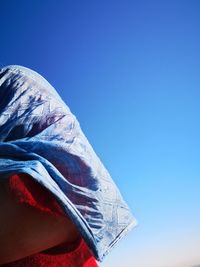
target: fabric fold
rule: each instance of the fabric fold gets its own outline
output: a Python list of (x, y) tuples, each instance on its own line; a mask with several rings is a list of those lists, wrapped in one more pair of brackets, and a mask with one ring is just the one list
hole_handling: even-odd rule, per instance
[(78, 121), (69, 108), (63, 101), (52, 86), (40, 75), (34, 71), (24, 67), (15, 65), (3, 67), (0, 71), (0, 175), (1, 179), (17, 173), (26, 173), (30, 175), (45, 187), (53, 193), (64, 209), (66, 213), (73, 221), (77, 226), (81, 234), (97, 260), (102, 261), (105, 256), (119, 239), (125, 235), (132, 227), (136, 225), (136, 221), (107, 170), (102, 163), (96, 154), (82, 131)]

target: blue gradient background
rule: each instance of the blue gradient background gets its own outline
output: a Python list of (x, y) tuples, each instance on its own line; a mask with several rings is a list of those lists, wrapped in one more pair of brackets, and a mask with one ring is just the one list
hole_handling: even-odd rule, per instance
[(126, 1), (68, 0), (52, 1), (0, 0), (0, 66), (11, 64), (23, 65), (32, 68), (42, 74), (57, 90), (79, 120), (84, 132), (109, 171), (132, 209), (139, 223), (138, 227), (119, 243), (101, 266), (106, 267), (189, 267), (200, 262), (200, 138), (200, 121), (200, 1), (191, 0), (171, 1)]

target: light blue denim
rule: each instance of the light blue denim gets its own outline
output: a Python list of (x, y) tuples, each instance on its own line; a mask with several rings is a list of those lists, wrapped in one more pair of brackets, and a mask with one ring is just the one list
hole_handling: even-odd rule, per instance
[(51, 85), (40, 75), (34, 71), (21, 66), (11, 65), (0, 69), (0, 177), (5, 179), (9, 176), (16, 173), (26, 173), (30, 175), (46, 188), (52, 192), (64, 209), (66, 213), (76, 225), (97, 260), (101, 261), (118, 240), (126, 234), (132, 227), (136, 225), (136, 221), (132, 215), (130, 209), (124, 201), (118, 189), (107, 171), (95, 153), (82, 131), (76, 118)]

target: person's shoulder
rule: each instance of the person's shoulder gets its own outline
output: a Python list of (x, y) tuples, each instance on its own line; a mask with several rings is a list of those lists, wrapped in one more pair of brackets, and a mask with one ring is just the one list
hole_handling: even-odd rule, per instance
[(7, 182), (5, 179), (0, 181), (0, 226), (1, 224), (0, 233), (0, 264), (3, 264), (20, 259), (63, 243), (69, 242), (70, 244), (76, 241), (79, 236), (78, 230), (76, 228), (69, 218), (61, 216), (51, 216), (50, 214), (44, 213), (28, 205), (19, 205), (18, 201), (9, 194), (7, 186)]

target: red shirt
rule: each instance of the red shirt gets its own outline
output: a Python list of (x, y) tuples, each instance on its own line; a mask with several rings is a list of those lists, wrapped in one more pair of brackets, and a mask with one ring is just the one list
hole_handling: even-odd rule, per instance
[[(49, 249), (28, 257), (19, 260), (2, 266), (9, 267), (74, 267), (96, 267), (98, 266), (95, 259), (91, 254), (88, 248), (83, 239), (78, 244), (74, 244), (75, 248), (76, 249), (70, 250), (69, 245), (62, 245)], [(15, 196), (17, 200), (20, 205), (27, 204), (43, 212), (48, 213), (55, 216), (65, 216), (64, 212), (56, 200), (50, 192), (43, 187), (31, 177), (25, 174), (23, 174), (10, 176), (8, 180), (8, 185), (10, 193)]]

